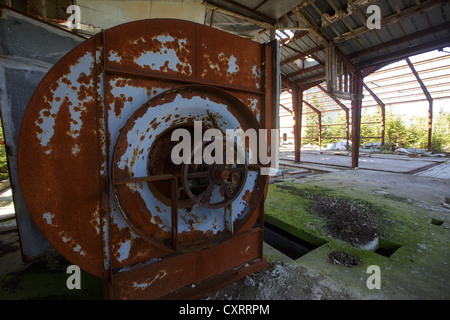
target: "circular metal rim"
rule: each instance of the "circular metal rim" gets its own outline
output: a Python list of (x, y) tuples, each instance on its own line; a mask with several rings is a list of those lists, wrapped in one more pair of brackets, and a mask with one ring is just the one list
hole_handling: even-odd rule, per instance
[[(244, 171), (240, 177), (239, 176), (238, 187), (233, 192), (234, 195), (230, 198), (216, 203), (206, 203), (199, 200), (192, 192), (188, 184), (188, 173), (189, 165), (185, 164), (183, 165), (182, 170), (181, 180), (184, 190), (192, 201), (196, 204), (203, 207), (207, 208), (216, 209), (225, 207), (232, 203), (237, 198), (244, 188), (248, 173), (248, 162), (246, 157), (244, 157), (245, 161), (244, 167)], [(223, 141), (228, 141), (224, 136)], [(203, 146), (209, 142), (203, 142)], [(234, 145), (237, 146), (237, 145), (234, 141)], [(200, 146), (195, 146), (194, 149), (198, 147)], [(193, 155), (195, 152), (190, 153)]]
[[(257, 130), (261, 128), (257, 120), (249, 109), (237, 98), (231, 94), (219, 88), (210, 86), (194, 84), (190, 84), (188, 85), (176, 87), (165, 91), (155, 96), (145, 104), (136, 110), (126, 123), (122, 129), (116, 143), (111, 161), (111, 183), (114, 183), (115, 175), (114, 164), (117, 160), (118, 148), (119, 143), (124, 136), (132, 127), (132, 122), (145, 112), (143, 111), (150, 107), (150, 103), (180, 90), (202, 90), (206, 92), (213, 93), (232, 101), (232, 105), (239, 105), (239, 112), (237, 109), (235, 116), (239, 115), (240, 116), (247, 120), (246, 124), (250, 123), (249, 127), (253, 128)], [(113, 184), (112, 188), (115, 200), (116, 200), (122, 216), (133, 231), (140, 236), (151, 245), (170, 252), (174, 250), (175, 247), (170, 243), (163, 243), (143, 231), (129, 218), (120, 204), (120, 200)], [(243, 228), (253, 228), (246, 223), (255, 215), (257, 207), (256, 207), (246, 215), (244, 221), (239, 221), (239, 228), (236, 228), (236, 232), (244, 231)], [(257, 203), (266, 195), (266, 185), (263, 185), (256, 193)], [(186, 249), (183, 251), (197, 251), (194, 249), (182, 245), (176, 247)], [(222, 238), (220, 242), (209, 241), (213, 246), (219, 244), (227, 239), (228, 237)], [(205, 245), (199, 245), (197, 250), (201, 250), (205, 249)], [(266, 178), (264, 182), (268, 182)]]

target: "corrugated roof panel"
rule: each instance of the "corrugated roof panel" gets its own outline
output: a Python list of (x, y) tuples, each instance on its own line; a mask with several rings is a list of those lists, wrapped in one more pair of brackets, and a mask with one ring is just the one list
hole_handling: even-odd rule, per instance
[(287, 47), (282, 47), (283, 50), (280, 50), (280, 61), (282, 61), (287, 58), (292, 56), (292, 55), (296, 54), (296, 51), (292, 50)]
[[(347, 54), (358, 51), (364, 49), (359, 42), (355, 39), (350, 39), (350, 40), (343, 43), (340, 47), (343, 52)], [(362, 39), (361, 40), (366, 47), (368, 47), (368, 43), (366, 40)]]
[(303, 37), (294, 43), (299, 46), (299, 50), (303, 51), (303, 52), (308, 50), (317, 46), (320, 42), (311, 35), (306, 35), (308, 36)]
[(393, 26), (391, 25), (389, 26), (380, 28), (367, 33), (362, 36), (371, 46), (378, 45), (385, 42), (389, 41), (397, 37), (401, 37), (402, 35), (397, 26)]
[(297, 81), (301, 81), (299, 80), (315, 76), (316, 75), (322, 74), (324, 71), (324, 69), (320, 69), (322, 70), (317, 70), (309, 72), (306, 74), (305, 74), (298, 76), (293, 77), (292, 80)]
[[(395, 1), (379, 0), (373, 3), (380, 7), (384, 22), (399, 19), (399, 21), (386, 25), (382, 24), (381, 29), (365, 32), (364, 27), (371, 12), (367, 13), (366, 8), (373, 2), (371, 1), (353, 11), (351, 15), (345, 17), (344, 20), (340, 19), (327, 26), (321, 27), (323, 14), (327, 12), (332, 18), (336, 13), (335, 8), (346, 11), (350, 2), (343, 0), (314, 0), (314, 5), (308, 4), (302, 7), (301, 11), (319, 28), (326, 38), (331, 38), (342, 35), (347, 36), (351, 35), (352, 29), (362, 33), (357, 36), (342, 42), (338, 40), (339, 46), (344, 53), (350, 54), (392, 41), (395, 43), (382, 50), (375, 51), (352, 59), (353, 63), (365, 66), (376, 63), (385, 55), (390, 59), (397, 59), (393, 54), (400, 51), (403, 55), (407, 55), (408, 49), (419, 45), (420, 49), (426, 50), (433, 42), (450, 36), (450, 30), (439, 31), (434, 35), (427, 35), (415, 40), (396, 44), (396, 39), (401, 40), (404, 36), (413, 35), (422, 30), (428, 30), (432, 26), (438, 26), (450, 20), (450, 3), (444, 1), (440, 2), (433, 0), (399, 0)], [(297, 6), (306, 2), (299, 0), (233, 0), (233, 1), (258, 12), (262, 15), (278, 18), (289, 12)], [(296, 55), (300, 52), (305, 52), (320, 45), (322, 39), (318, 38), (312, 33), (281, 47), (280, 58), (284, 60)], [(279, 20), (284, 26), (306, 27), (295, 13)], [(289, 74), (302, 69), (292, 63), (282, 65), (281, 72), (284, 74)], [(325, 73), (323, 69), (292, 77), (292, 81), (311, 77)], [(269, 32), (254, 35), (254, 40), (262, 43), (269, 42)], [(324, 50), (314, 53), (315, 58), (323, 62), (326, 60)], [(228, 8), (233, 5), (231, 1), (217, 0), (207, 1), (218, 3)], [(238, 13), (244, 14), (244, 11), (238, 9), (234, 6)], [(416, 9), (410, 10), (419, 7), (423, 8), (420, 12)], [(358, 3), (358, 0), (353, 0), (353, 4)], [(255, 30), (263, 30), (260, 26)], [(436, 7), (428, 9), (430, 5)], [(415, 15), (409, 15), (411, 11)]]
[(282, 73), (283, 74), (287, 75), (299, 70), (300, 69), (293, 64), (287, 64), (282, 66), (281, 67), (280, 69)]
[(414, 17), (408, 18), (410, 19), (405, 19), (399, 22), (399, 23), (406, 34), (412, 34), (420, 30), (426, 29), (430, 27), (430, 23), (426, 19), (425, 15), (419, 15), (421, 16)]
[(320, 14), (316, 11), (312, 5), (309, 5), (304, 8), (304, 11), (306, 11), (308, 15), (312, 17), (315, 21), (320, 21), (321, 19), (321, 14)]
[[(381, 15), (382, 17), (386, 17), (392, 15), (396, 13), (395, 9), (390, 5), (391, 1), (378, 1), (377, 0), (376, 5), (380, 7)], [(370, 13), (367, 15), (369, 16), (372, 14)]]
[[(340, 20), (333, 23), (333, 27), (339, 32), (339, 36), (343, 34), (344, 33), (351, 31), (344, 22), (343, 20)], [(347, 23), (351, 28), (350, 24), (349, 25), (347, 21)]]
[(386, 29), (389, 34), (390, 38), (391, 39), (383, 38), (383, 42), (385, 42), (389, 41), (393, 39), (397, 39), (402, 37), (406, 34), (407, 35), (411, 33), (406, 29), (399, 23), (394, 23), (396, 24), (389, 25), (385, 27), (381, 28), (384, 29)]
[(327, 60), (326, 59), (325, 53), (324, 51), (320, 51), (316, 53), (315, 56), (323, 61)]
[(281, 1), (277, 0), (271, 0), (273, 1), (268, 1), (261, 6), (258, 10), (258, 12), (260, 12), (268, 16), (270, 16), (276, 19), (278, 19), (283, 16), (287, 13), (289, 12), (297, 6), (304, 1), (294, 0), (285, 0)]

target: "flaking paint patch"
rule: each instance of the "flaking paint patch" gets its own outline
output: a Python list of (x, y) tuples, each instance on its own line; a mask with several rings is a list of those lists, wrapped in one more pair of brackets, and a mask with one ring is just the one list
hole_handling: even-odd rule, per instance
[(43, 218), (46, 220), (47, 224), (52, 225), (52, 218), (54, 218), (54, 214), (53, 216), (50, 212), (47, 212), (43, 214)]
[(58, 233), (64, 243), (65, 243), (70, 247), (71, 247), (73, 251), (78, 253), (82, 256), (86, 256), (86, 252), (82, 250), (82, 247), (71, 238), (67, 236), (67, 234), (63, 231), (61, 231)]
[(251, 99), (249, 98), (248, 100), (249, 104), (249, 108), (253, 111), (251, 112), (255, 112), (257, 111), (256, 107), (257, 109), (258, 100), (256, 99)]
[(72, 154), (75, 155), (76, 155), (80, 152), (80, 148), (78, 144), (77, 144), (73, 146), (72, 149)]
[(119, 53), (113, 50), (111, 50), (109, 54), (109, 61), (120, 63), (121, 63), (122, 58), (117, 54)]
[(231, 56), (228, 61), (228, 73), (230, 74), (234, 74), (238, 72), (239, 71), (239, 67), (236, 63), (237, 61), (236, 57), (232, 56)]
[(260, 82), (261, 78), (260, 69), (259, 70), (258, 66), (253, 66), (252, 69), (252, 76), (256, 81), (256, 87), (259, 88), (260, 88)]
[(220, 76), (222, 76), (222, 71), (226, 69), (226, 77), (228, 81), (233, 82), (234, 76), (238, 73), (240, 69), (237, 63), (237, 58), (232, 55), (228, 58), (222, 51), (217, 57), (218, 63), (213, 63), (209, 55), (205, 54), (204, 58), (207, 62), (209, 66), (210, 70), (203, 70), (202, 77), (205, 77), (209, 71), (212, 70)]
[(92, 220), (92, 223), (95, 227), (97, 234), (101, 233), (100, 232), (100, 221), (99, 210), (96, 211), (96, 216), (97, 216), (96, 218)]
[[(156, 258), (152, 258), (142, 263), (139, 263), (139, 266), (142, 267), (147, 266), (151, 264), (156, 262), (161, 261), (161, 258), (155, 257)], [(118, 273), (122, 272), (126, 272), (134, 269), (137, 266), (132, 265), (130, 266), (125, 266), (117, 270)]]
[(143, 290), (150, 286), (156, 281), (164, 278), (167, 274), (168, 273), (164, 270), (162, 270), (158, 272), (158, 273), (153, 279), (151, 278), (146, 279), (144, 282), (140, 283), (134, 282), (133, 285), (134, 288)]
[[(169, 69), (173, 71), (179, 72), (181, 69), (181, 73), (187, 75), (192, 75), (192, 67), (185, 58), (180, 57), (179, 52), (186, 49), (187, 39), (178, 39), (178, 40), (167, 34), (162, 34), (152, 38), (160, 43), (160, 46), (155, 46), (156, 49), (150, 51), (146, 51), (140, 54), (140, 56), (134, 59), (135, 63), (142, 67), (147, 67), (155, 71), (165, 71)], [(183, 68), (179, 67), (183, 65)]]
[(121, 262), (129, 257), (129, 253), (131, 248), (131, 242), (130, 240), (126, 240), (126, 241), (121, 243), (120, 246), (120, 247), (117, 251), (117, 253), (120, 255), (117, 258), (118, 261)]
[[(70, 126), (70, 130), (66, 133), (74, 138), (78, 137), (82, 126), (81, 115), (86, 109), (83, 103), (93, 101), (93, 96), (86, 97), (86, 101), (80, 101), (78, 95), (81, 89), (81, 85), (77, 80), (82, 73), (91, 74), (90, 70), (94, 67), (94, 58), (90, 52), (86, 52), (75, 64), (71, 66), (69, 74), (63, 77), (57, 81), (57, 87), (53, 93), (53, 100), (49, 100), (47, 96), (43, 98), (50, 106), (50, 108), (43, 108), (40, 112), (40, 116), (35, 123), (38, 128), (36, 135), (47, 154), (51, 154), (51, 148), (47, 148), (54, 134), (55, 120), (57, 114), (62, 107), (68, 107), (71, 117)], [(87, 86), (93, 86), (92, 78)]]

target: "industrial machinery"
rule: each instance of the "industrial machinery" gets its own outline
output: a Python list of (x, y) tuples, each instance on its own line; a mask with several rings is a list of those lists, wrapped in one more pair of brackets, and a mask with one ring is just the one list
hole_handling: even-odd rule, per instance
[[(268, 180), (261, 172), (262, 165), (247, 162), (233, 165), (218, 163), (175, 164), (170, 157), (177, 142), (171, 138), (177, 128), (193, 133), (195, 121), (202, 121), (202, 130), (217, 129), (225, 135), (227, 129), (272, 129), (271, 111), (278, 93), (272, 84), (276, 69), (275, 62), (276, 46), (261, 44), (195, 23), (178, 20), (155, 19), (127, 23), (105, 31), (83, 42), (56, 63), (37, 88), (24, 115), (19, 136), (17, 156), (19, 181), (27, 208), (36, 225), (53, 247), (72, 263), (105, 280), (105, 297), (118, 299), (195, 298), (265, 267), (262, 251), (263, 235), (263, 207)], [(199, 145), (192, 142), (192, 151), (208, 147), (208, 142)], [(247, 146), (244, 151), (247, 159), (252, 150)]]

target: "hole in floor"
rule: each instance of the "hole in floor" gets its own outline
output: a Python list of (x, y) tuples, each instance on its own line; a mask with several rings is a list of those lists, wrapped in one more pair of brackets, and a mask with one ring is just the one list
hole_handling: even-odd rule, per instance
[(443, 221), (438, 219), (432, 218), (431, 218), (429, 222), (429, 223), (433, 225), (440, 226), (445, 222)]
[(401, 247), (401, 244), (400, 244), (396, 242), (381, 238), (378, 239), (378, 244), (376, 249), (374, 252), (378, 254), (382, 255), (386, 257), (390, 257), (395, 251)]
[(315, 249), (326, 242), (320, 238), (323, 242), (318, 245), (308, 242), (278, 227), (264, 221), (264, 241), (271, 246), (286, 255), (290, 258), (295, 260)]

